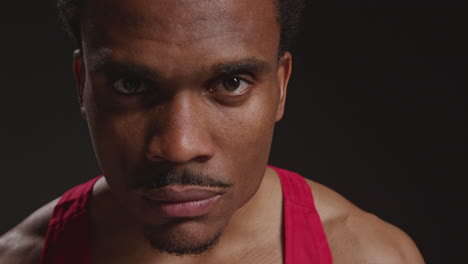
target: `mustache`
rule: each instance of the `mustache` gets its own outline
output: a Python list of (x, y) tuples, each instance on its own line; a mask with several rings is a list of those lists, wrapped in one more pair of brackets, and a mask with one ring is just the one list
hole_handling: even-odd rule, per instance
[(220, 188), (226, 188), (232, 186), (232, 184), (211, 177), (206, 174), (201, 172), (186, 169), (182, 170), (171, 170), (160, 172), (155, 175), (138, 180), (133, 186), (133, 187), (137, 189), (144, 188), (162, 188), (173, 185), (184, 185), (205, 187)]

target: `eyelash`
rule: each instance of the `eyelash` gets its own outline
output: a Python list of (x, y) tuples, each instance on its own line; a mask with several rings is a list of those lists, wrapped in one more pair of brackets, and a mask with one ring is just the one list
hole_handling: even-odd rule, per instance
[[(145, 78), (136, 77), (134, 76), (122, 76), (111, 78), (109, 83), (113, 90), (119, 94), (125, 96), (131, 96), (140, 95), (145, 93), (153, 89), (154, 83)], [(247, 75), (245, 74), (235, 74), (231, 75), (227, 75), (216, 78), (208, 82), (207, 87), (208, 92), (214, 94), (215, 97), (217, 92), (216, 90), (217, 86), (222, 85), (229, 80), (238, 79), (241, 87), (243, 81), (247, 86), (244, 91), (240, 93), (231, 92), (226, 90), (224, 93), (221, 92), (217, 94), (222, 97), (239, 97), (247, 93), (251, 90), (251, 86), (254, 85), (254, 82), (244, 77), (241, 77), (241, 75)], [(120, 91), (116, 88), (117, 82), (127, 81), (129, 80), (134, 81), (138, 81), (140, 86), (144, 86), (143, 91), (132, 93), (133, 92), (127, 93)]]
[[(127, 96), (131, 95), (135, 95), (144, 93), (148, 91), (148, 85), (146, 80), (132, 77), (124, 77), (114, 80), (111, 84), (111, 85), (115, 91), (123, 95), (127, 95)], [(121, 81), (121, 85), (129, 84), (124, 82), (126, 81), (136, 81), (138, 85), (137, 90), (139, 89), (143, 89), (143, 91), (133, 92), (129, 92), (129, 93), (122, 91), (119, 90), (117, 86)]]
[(238, 81), (241, 82), (245, 82), (248, 87), (245, 88), (245, 91), (237, 94), (233, 92), (226, 91), (226, 93), (230, 93), (232, 95), (226, 95), (229, 96), (240, 96), (245, 94), (249, 92), (251, 87), (254, 83), (252, 81), (248, 80), (245, 78), (238, 75), (231, 75), (229, 76), (224, 76), (219, 78), (218, 79), (208, 86), (210, 87), (209, 90), (211, 93), (215, 93), (216, 92), (215, 90), (218, 85), (224, 85), (226, 81), (236, 79), (240, 80)]

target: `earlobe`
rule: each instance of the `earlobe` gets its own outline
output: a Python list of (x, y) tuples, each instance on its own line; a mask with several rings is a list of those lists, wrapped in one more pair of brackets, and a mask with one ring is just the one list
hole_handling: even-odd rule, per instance
[(84, 88), (86, 80), (86, 76), (85, 65), (83, 61), (82, 50), (78, 49), (74, 51), (73, 56), (73, 70), (76, 84), (78, 93), (78, 97), (79, 101), (80, 109), (82, 115), (86, 120), (86, 110), (83, 103), (83, 98)]
[(276, 121), (279, 121), (283, 117), (286, 99), (288, 84), (290, 77), (292, 69), (292, 56), (289, 52), (285, 52), (283, 56), (280, 59), (278, 63), (278, 83), (280, 91), (280, 95), (276, 116)]
[(85, 120), (87, 119), (86, 112), (86, 110), (84, 106), (81, 106), (80, 109), (81, 114)]

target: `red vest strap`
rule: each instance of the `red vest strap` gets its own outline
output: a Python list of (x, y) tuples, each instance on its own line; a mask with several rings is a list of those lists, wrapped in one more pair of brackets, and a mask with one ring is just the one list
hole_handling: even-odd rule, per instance
[(315, 206), (311, 189), (303, 177), (296, 173), (282, 169), (272, 167), (278, 174), (282, 185), (284, 206), (284, 210), (285, 258), (285, 264), (333, 264), (332, 256), (320, 218)]
[(89, 245), (89, 221), (90, 221), (88, 208), (90, 196), (95, 182), (101, 177), (97, 177), (87, 182), (77, 186), (66, 192), (61, 198), (55, 207), (49, 225), (40, 261), (41, 264), (90, 264), (89, 258), (90, 254)]

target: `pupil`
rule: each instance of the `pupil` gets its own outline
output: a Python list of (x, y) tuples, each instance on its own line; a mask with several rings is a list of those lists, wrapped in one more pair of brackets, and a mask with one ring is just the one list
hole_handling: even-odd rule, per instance
[(124, 86), (127, 91), (132, 92), (133, 92), (137, 90), (139, 86), (139, 81), (134, 79), (128, 79), (124, 80)]
[(226, 81), (225, 79), (224, 84), (227, 90), (232, 91), (236, 90), (239, 86), (240, 84), (240, 80), (237, 78), (232, 78), (227, 80)]

